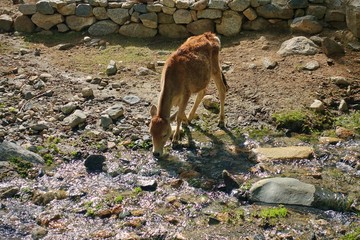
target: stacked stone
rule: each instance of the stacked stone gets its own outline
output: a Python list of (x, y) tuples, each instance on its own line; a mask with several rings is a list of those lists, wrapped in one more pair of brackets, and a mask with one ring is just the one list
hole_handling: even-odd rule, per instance
[[(114, 33), (119, 33), (125, 36), (143, 38), (152, 37), (158, 34), (172, 38), (182, 38), (192, 35), (196, 35), (208, 31), (216, 32), (226, 36), (232, 36), (238, 34), (242, 29), (251, 30), (263, 30), (274, 26), (278, 28), (283, 27), (287, 29), (290, 27), (293, 31), (298, 31), (313, 34), (321, 32), (325, 23), (343, 23), (347, 22), (348, 26), (358, 27), (360, 21), (356, 14), (353, 14), (354, 10), (348, 13), (356, 16), (350, 19), (345, 18), (346, 8), (342, 0), (162, 0), (154, 2), (147, 2), (148, 0), (142, 0), (141, 2), (121, 0), (41, 0), (34, 4), (23, 4), (19, 6), (19, 11), (23, 14), (14, 20), (14, 30), (24, 32), (33, 32), (37, 27), (45, 30), (56, 29), (60, 32), (88, 30), (91, 35), (99, 36)], [(359, 12), (359, 6), (355, 9)]]

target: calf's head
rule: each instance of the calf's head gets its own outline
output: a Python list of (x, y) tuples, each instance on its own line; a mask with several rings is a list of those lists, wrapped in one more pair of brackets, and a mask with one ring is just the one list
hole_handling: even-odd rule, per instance
[(152, 106), (150, 110), (151, 117), (152, 117), (150, 125), (150, 133), (152, 136), (153, 148), (153, 152), (154, 156), (162, 156), (163, 154), (163, 149), (166, 142), (169, 138), (170, 137), (172, 132), (170, 124), (170, 119), (164, 119), (157, 115), (157, 107), (153, 105)]

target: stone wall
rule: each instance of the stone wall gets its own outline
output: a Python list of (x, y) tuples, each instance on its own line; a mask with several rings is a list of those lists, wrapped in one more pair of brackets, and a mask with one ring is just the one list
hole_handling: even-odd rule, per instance
[[(152, 2), (145, 0), (130, 1), (122, 0), (41, 0), (36, 3), (21, 4), (18, 9), (22, 14), (11, 20), (12, 28), (7, 25), (7, 30), (11, 29), (22, 32), (32, 32), (42, 30), (55, 30), (61, 32), (87, 30), (91, 35), (98, 36), (114, 33), (119, 33), (124, 36), (144, 38), (160, 35), (172, 38), (181, 38), (202, 33), (206, 31), (212, 31), (225, 36), (232, 36), (238, 34), (242, 29), (249, 30), (261, 30), (273, 28), (280, 29), (289, 29), (310, 34), (320, 33), (325, 26), (349, 26), (350, 30), (358, 37), (360, 37), (359, 24), (359, 18), (360, 7), (357, 0), (215, 0), (163, 0)], [(0, 16), (0, 23), (6, 21), (4, 16)]]

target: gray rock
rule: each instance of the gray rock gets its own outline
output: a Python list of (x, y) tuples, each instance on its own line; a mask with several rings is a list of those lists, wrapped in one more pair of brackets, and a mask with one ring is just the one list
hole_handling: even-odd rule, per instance
[(192, 3), (193, 4), (195, 1), (193, 0), (177, 0), (176, 3), (176, 8), (181, 9), (188, 9)]
[(36, 3), (36, 9), (38, 13), (46, 15), (50, 15), (54, 14), (55, 11), (54, 10), (52, 6), (49, 1), (45, 0), (41, 0)]
[(41, 156), (37, 154), (27, 150), (16, 144), (5, 140), (1, 142), (0, 143), (0, 151), (1, 153), (0, 157), (0, 161), (10, 161), (11, 159), (18, 158), (22, 160), (30, 162), (34, 164), (41, 164), (45, 163)]
[(157, 33), (157, 29), (145, 27), (143, 24), (139, 23), (129, 23), (131, 24), (124, 25), (120, 27), (119, 33), (125, 36), (139, 38), (149, 38), (154, 37)]
[(39, 12), (38, 12), (31, 16), (31, 18), (32, 22), (36, 24), (37, 26), (46, 30), (48, 30), (54, 26), (64, 21), (64, 17), (60, 14), (56, 13), (57, 14), (47, 15), (43, 14)]
[(61, 107), (61, 111), (63, 114), (68, 115), (72, 113), (77, 107), (77, 103), (75, 102), (70, 102), (66, 104)]
[(164, 6), (171, 7), (175, 7), (175, 1), (173, 0), (162, 0), (160, 1)]
[(146, 67), (139, 67), (136, 71), (136, 75), (139, 76), (154, 75), (154, 71)]
[(32, 86), (28, 85), (24, 85), (21, 90), (21, 92), (24, 98), (27, 100), (31, 99), (34, 95), (33, 93)]
[(292, 19), (294, 15), (294, 11), (295, 10), (284, 7), (276, 5), (271, 4), (268, 4), (260, 6), (256, 9), (258, 15), (267, 19), (277, 18), (282, 19)]
[(76, 16), (84, 17), (88, 17), (93, 16), (93, 10), (91, 5), (89, 4), (81, 4), (77, 5), (75, 12)]
[(344, 47), (340, 44), (334, 40), (330, 38), (326, 37), (325, 37), (322, 42), (322, 44), (321, 46), (324, 53), (328, 56), (341, 55), (345, 53)]
[(86, 121), (86, 116), (83, 111), (79, 110), (75, 110), (74, 113), (73, 113), (67, 117), (63, 120), (66, 125), (71, 127), (73, 128)]
[(149, 179), (141, 178), (143, 179), (138, 179), (137, 182), (137, 186), (142, 187), (140, 188), (144, 191), (155, 191), (157, 187), (157, 181), (153, 179)]
[(156, 29), (158, 24), (158, 18), (156, 13), (147, 13), (145, 14), (141, 14), (139, 17), (139, 18), (144, 26), (149, 28), (153, 28)]
[(194, 35), (199, 35), (206, 32), (214, 32), (215, 28), (215, 25), (213, 21), (209, 19), (201, 19), (196, 21), (195, 21), (188, 24), (187, 27), (187, 31)]
[(73, 15), (71, 15), (66, 17), (66, 23), (70, 29), (76, 31), (80, 31), (84, 29), (85, 28), (90, 26), (96, 22), (96, 18), (92, 16), (93, 17), (81, 17)]
[(141, 4), (135, 4), (133, 8), (135, 12), (144, 13), (142, 14), (147, 13), (147, 5), (145, 4), (139, 3)]
[(328, 22), (344, 22), (345, 20), (345, 15), (343, 11), (338, 9), (327, 9), (325, 16), (325, 21)]
[(270, 58), (266, 57), (263, 60), (263, 67), (266, 69), (274, 69), (277, 65), (278, 63)]
[(310, 106), (310, 108), (318, 112), (323, 112), (325, 110), (325, 106), (323, 102), (319, 100), (316, 99)]
[(130, 19), (129, 9), (118, 8), (114, 8), (116, 9), (108, 9), (107, 12), (108, 15), (111, 20), (120, 25), (123, 25), (126, 21)]
[(329, 80), (336, 85), (340, 87), (346, 87), (350, 85), (350, 83), (345, 77), (339, 76), (332, 76), (334, 77), (330, 77)]
[(162, 11), (162, 7), (163, 5), (159, 3), (152, 3), (148, 2), (147, 7), (147, 11), (149, 12), (153, 12), (160, 13)]
[(108, 115), (112, 120), (116, 120), (121, 117), (124, 116), (124, 106), (121, 104), (114, 104), (116, 105), (112, 106), (101, 113), (103, 115)]
[(311, 206), (315, 199), (315, 186), (313, 185), (301, 182), (299, 180), (291, 178), (270, 178), (268, 179), (264, 179), (257, 182), (250, 188), (250, 193), (249, 197), (250, 201), (256, 202), (260, 202), (278, 204), (286, 204), (306, 206)]
[[(227, 3), (226, 1), (220, 0), (209, 0), (208, 7), (209, 8), (213, 9), (217, 9), (224, 10), (228, 8)], [(250, 0), (245, 0), (248, 1)]]
[(106, 8), (102, 7), (97, 7), (93, 8), (93, 13), (96, 18), (96, 19), (100, 20), (104, 20), (109, 18), (107, 14), (107, 12)]
[(308, 6), (309, 5), (307, 0), (288, 0), (287, 2), (287, 6), (292, 9), (296, 9), (307, 8)]
[(113, 122), (110, 116), (106, 114), (102, 114), (104, 115), (101, 115), (100, 120), (100, 124), (103, 128), (104, 129), (108, 129), (109, 127)]
[(257, 17), (255, 20), (249, 21), (244, 22), (243, 26), (241, 27), (245, 30), (250, 30), (254, 31), (265, 30), (269, 28), (270, 27), (270, 23), (265, 19), (261, 17)]
[(348, 29), (353, 33), (355, 37), (360, 38), (360, 2), (356, 0), (350, 0), (346, 5), (346, 21)]
[(35, 14), (37, 9), (36, 4), (32, 4), (30, 3), (28, 4), (20, 4), (18, 8), (18, 9), (22, 14), (27, 15), (31, 15)]
[(318, 61), (314, 60), (307, 62), (303, 68), (304, 70), (308, 70), (312, 71), (317, 69), (320, 68), (320, 65)]
[(280, 48), (277, 53), (282, 56), (286, 56), (298, 54), (303, 55), (313, 55), (317, 53), (318, 53), (318, 46), (308, 38), (301, 36), (297, 37), (295, 37), (284, 42), (282, 44)]
[(107, 75), (110, 76), (115, 75), (117, 73), (117, 69), (116, 62), (113, 60), (111, 60), (107, 67), (106, 72)]
[(102, 36), (113, 33), (117, 32), (119, 28), (119, 25), (110, 20), (103, 20), (97, 22), (91, 26), (89, 27), (88, 31), (90, 35), (97, 36)]
[(30, 128), (35, 131), (42, 131), (49, 128), (49, 123), (45, 121), (40, 121), (32, 125), (31, 126)]
[(161, 12), (161, 13), (156, 14), (158, 15), (158, 23), (162, 23), (169, 24), (174, 23), (174, 19), (173, 19), (172, 15), (166, 14)]
[(12, 17), (6, 14), (2, 14), (1, 16), (0, 14), (0, 32), (2, 31), (9, 32), (12, 28), (13, 23), (13, 19), (11, 18)]
[(306, 13), (307, 15), (311, 15), (315, 17), (320, 20), (321, 19), (323, 19), (325, 15), (326, 11), (326, 6), (318, 5), (311, 5), (307, 8)]
[(175, 6), (174, 8), (166, 7), (165, 6), (163, 7), (162, 8), (163, 13), (170, 15), (173, 15), (176, 10)]
[(138, 96), (134, 95), (127, 95), (123, 97), (123, 101), (131, 105), (138, 104), (136, 103), (140, 102), (140, 98)]
[(39, 226), (34, 227), (31, 231), (31, 235), (32, 239), (37, 240), (44, 238), (47, 234), (48, 232), (46, 228)]
[(94, 98), (94, 94), (92, 88), (88, 87), (84, 87), (83, 89), (82, 87), (81, 93), (84, 98)]
[(300, 32), (310, 34), (315, 34), (319, 33), (323, 30), (323, 26), (318, 22), (316, 17), (309, 15), (301, 17), (299, 17), (294, 19), (290, 26), (291, 30), (294, 32)]
[(25, 15), (21, 15), (17, 17), (16, 16), (14, 23), (14, 30), (19, 32), (32, 33), (35, 29), (35, 24), (31, 21), (30, 17), (29, 17)]
[(63, 33), (67, 32), (71, 29), (65, 24), (63, 23), (59, 23), (61, 24), (56, 25), (58, 32)]
[(88, 156), (84, 163), (85, 166), (87, 171), (90, 172), (102, 172), (103, 170), (103, 165), (106, 160), (106, 157), (102, 155), (92, 155)]
[(233, 0), (228, 3), (229, 8), (234, 11), (238, 11), (241, 12), (248, 8), (250, 5), (250, 0)]
[(251, 6), (255, 8), (261, 6), (268, 4), (272, 3), (271, 2), (271, 0), (250, 0), (250, 2)]
[(257, 157), (257, 161), (263, 161), (282, 160), (292, 160), (303, 159), (307, 159), (311, 157), (314, 151), (311, 147), (301, 146), (291, 146), (287, 147), (263, 147), (265, 148), (260, 147), (253, 150)]
[(219, 110), (219, 102), (217, 98), (215, 96), (211, 95), (205, 95), (202, 101), (202, 103), (205, 109), (212, 111), (215, 110)]
[(261, 202), (275, 204), (282, 204), (297, 205), (317, 208), (325, 210), (329, 210), (329, 209), (341, 211), (346, 211), (350, 210), (350, 205), (347, 198), (340, 194), (336, 194), (326, 189), (321, 188), (314, 185), (305, 183), (293, 178), (281, 178), (277, 177), (275, 178), (264, 179), (255, 183), (250, 189), (249, 200), (255, 202)]
[(40, 79), (41, 80), (36, 81), (36, 83), (34, 85), (34, 89), (43, 89), (46, 85), (44, 81)]
[(205, 10), (201, 10), (197, 12), (197, 18), (199, 19), (203, 18), (208, 19), (217, 19), (222, 17), (222, 11), (218, 9), (203, 9)]
[(185, 38), (189, 36), (189, 34), (187, 31), (186, 27), (182, 25), (172, 24), (159, 24), (158, 30), (160, 35), (171, 38)]
[(12, 198), (13, 197), (17, 194), (18, 194), (19, 190), (19, 188), (14, 186), (9, 186), (7, 187), (1, 187), (0, 190), (0, 199)]
[(176, 24), (188, 24), (193, 21), (192, 16), (190, 11), (184, 9), (180, 9), (176, 11), (175, 12), (173, 15), (174, 20)]
[(344, 112), (348, 111), (348, 106), (345, 100), (343, 99), (341, 99), (338, 109), (340, 111)]
[(237, 35), (240, 31), (242, 26), (243, 16), (236, 12), (231, 10), (226, 10), (228, 11), (224, 11), (221, 19), (221, 23), (220, 24), (216, 24), (216, 31), (221, 34), (225, 36), (233, 36)]

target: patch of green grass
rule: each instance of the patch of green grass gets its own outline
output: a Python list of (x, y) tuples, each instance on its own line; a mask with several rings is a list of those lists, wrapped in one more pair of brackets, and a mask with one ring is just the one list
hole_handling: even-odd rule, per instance
[(118, 204), (122, 202), (124, 198), (123, 195), (117, 195), (114, 199), (115, 204)]
[(261, 218), (266, 219), (279, 218), (283, 218), (287, 217), (288, 213), (287, 209), (285, 207), (281, 206), (280, 206), (276, 208), (265, 208), (261, 209), (260, 213), (258, 213), (258, 216)]
[(17, 157), (12, 157), (9, 162), (14, 166), (16, 172), (23, 178), (28, 177), (29, 173), (29, 171), (33, 166), (33, 164), (29, 162)]
[(359, 135), (360, 133), (360, 111), (354, 111), (349, 114), (340, 116), (336, 119), (335, 124), (338, 126), (344, 127), (346, 128), (355, 130)]
[(53, 160), (54, 160), (53, 156), (49, 153), (47, 153), (43, 155), (43, 159), (44, 159), (47, 166), (49, 166), (53, 164)]
[(360, 227), (358, 227), (352, 232), (347, 234), (340, 239), (342, 240), (356, 240), (360, 239)]

